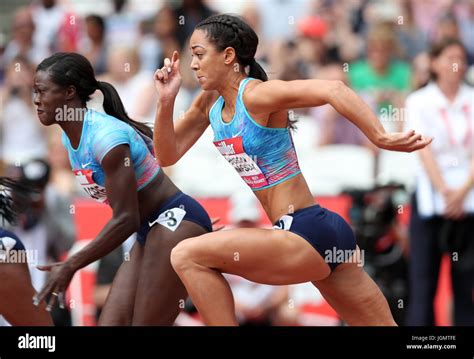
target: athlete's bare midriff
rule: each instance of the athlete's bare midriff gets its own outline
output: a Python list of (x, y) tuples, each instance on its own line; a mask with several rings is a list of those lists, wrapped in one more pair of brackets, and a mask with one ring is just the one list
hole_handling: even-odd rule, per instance
[(147, 219), (170, 197), (179, 192), (179, 190), (167, 176), (162, 169), (161, 169), (157, 176), (144, 188), (138, 192), (138, 199), (140, 206), (140, 221), (142, 222)]
[(254, 192), (272, 223), (275, 223), (281, 216), (295, 211), (304, 208), (314, 205), (315, 202), (303, 175), (300, 174), (273, 187), (266, 189)]

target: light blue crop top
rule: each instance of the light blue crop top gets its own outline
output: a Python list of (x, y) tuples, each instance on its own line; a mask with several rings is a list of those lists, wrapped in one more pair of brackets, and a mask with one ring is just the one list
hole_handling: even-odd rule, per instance
[(129, 165), (133, 165), (137, 182), (137, 191), (145, 187), (159, 172), (160, 168), (143, 137), (126, 123), (112, 116), (103, 113), (88, 109), (85, 115), (80, 142), (77, 149), (73, 148), (67, 135), (63, 132), (62, 141), (68, 152), (71, 167), (83, 189), (94, 199), (107, 203), (105, 187), (105, 175), (101, 163), (106, 154), (115, 147), (122, 144), (130, 146), (131, 160)]
[(247, 78), (241, 81), (238, 92), (234, 116), (229, 124), (222, 120), (222, 111), (225, 101), (221, 95), (213, 105), (209, 114), (211, 126), (214, 132), (214, 143), (219, 151), (235, 169), (252, 190), (256, 191), (272, 187), (297, 175), (301, 172), (299, 166), (296, 152), (289, 128), (271, 128), (260, 125), (250, 116), (243, 102), (242, 95), (246, 84), (254, 78)]

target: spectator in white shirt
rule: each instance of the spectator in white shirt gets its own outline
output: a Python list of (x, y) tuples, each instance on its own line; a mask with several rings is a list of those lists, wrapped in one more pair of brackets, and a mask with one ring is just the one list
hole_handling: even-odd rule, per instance
[(3, 102), (0, 106), (0, 150), (1, 158), (6, 164), (17, 166), (33, 158), (42, 158), (46, 156), (47, 150), (46, 131), (41, 127), (37, 118), (33, 102), (32, 80), (34, 73), (34, 66), (25, 57), (16, 57), (7, 65), (6, 72), (5, 86), (0, 96)]
[(459, 40), (446, 40), (434, 46), (431, 52), (431, 69), (433, 80), (428, 85), (413, 93), (407, 98), (406, 109), (409, 127), (435, 138), (432, 145), (420, 151), (421, 165), (418, 172), (416, 189), (410, 226), (411, 247), (410, 252), (410, 299), (408, 319), (408, 325), (434, 325), (433, 302), (437, 285), (441, 257), (443, 253), (448, 253), (451, 260), (452, 285), (454, 294), (454, 325), (474, 325), (474, 308), (472, 300), (472, 294), (474, 279), (474, 242), (471, 237), (474, 232), (474, 161), (473, 157), (474, 135), (474, 89), (463, 83), (467, 62), (465, 48)]

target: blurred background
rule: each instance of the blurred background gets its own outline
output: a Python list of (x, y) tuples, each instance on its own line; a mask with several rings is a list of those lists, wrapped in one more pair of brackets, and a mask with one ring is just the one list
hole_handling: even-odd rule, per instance
[[(144, 122), (154, 122), (157, 96), (152, 74), (175, 49), (180, 51), (183, 82), (175, 107), (175, 120), (184, 113), (200, 89), (189, 65), (191, 60), (188, 40), (196, 23), (215, 13), (228, 12), (241, 15), (258, 34), (260, 42), (256, 57), (271, 79), (289, 80), (318, 78), (344, 81), (370, 105), (387, 131), (401, 131), (411, 127), (406, 98), (428, 84), (433, 71), (431, 45), (450, 39), (458, 40), (465, 48), (465, 58), (461, 59), (459, 80), (471, 91), (468, 100), (466, 145), (462, 156), (472, 159), (473, 140), (474, 26), (474, 0), (170, 0), (2, 0), (0, 12), (0, 174), (21, 178), (34, 184), (40, 191), (26, 208), (18, 225), (14, 228), (28, 249), (36, 249), (42, 262), (60, 260), (93, 238), (110, 216), (110, 209), (87, 199), (75, 182), (65, 150), (61, 143), (59, 126), (44, 128), (37, 119), (32, 100), (32, 81), (36, 66), (42, 59), (58, 51), (80, 52), (91, 61), (99, 80), (108, 81), (116, 87), (130, 116)], [(356, 127), (328, 106), (291, 111), (290, 115), (297, 120), (297, 129), (292, 133), (302, 170), (317, 202), (340, 214), (352, 224), (365, 255), (365, 270), (375, 279), (387, 298), (396, 321), (401, 325), (458, 325), (455, 304), (473, 318), (472, 295), (458, 301), (453, 293), (472, 293), (472, 256), (466, 270), (456, 277), (450, 248), (437, 248), (432, 256), (433, 268), (419, 276), (417, 266), (426, 259), (410, 256), (410, 249), (418, 238), (410, 236), (412, 221), (420, 220), (413, 205), (418, 175), (424, 171), (417, 154), (394, 153), (376, 149)], [(260, 226), (271, 227), (260, 206), (233, 170), (213, 147), (213, 132), (209, 129), (180, 162), (165, 170), (182, 190), (200, 201), (213, 217), (220, 217), (227, 228)], [(235, 296), (238, 319), (244, 325), (345, 325), (312, 285), (273, 287), (252, 283), (235, 276), (228, 276)], [(128, 253), (129, 245), (125, 244), (107, 257), (83, 270), (74, 278), (69, 293), (72, 305), (66, 310), (54, 309), (56, 325), (94, 325), (116, 271)], [(187, 302), (176, 325), (202, 325), (191, 302)], [(35, 289), (40, 289), (46, 278), (31, 267)], [(100, 110), (102, 99), (97, 93), (89, 106)]]

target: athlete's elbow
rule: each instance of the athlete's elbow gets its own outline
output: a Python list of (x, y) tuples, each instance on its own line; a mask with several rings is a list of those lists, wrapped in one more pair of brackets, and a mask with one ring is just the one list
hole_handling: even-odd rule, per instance
[(123, 233), (127, 235), (127, 237), (134, 233), (138, 231), (140, 226), (140, 220), (139, 215), (137, 212), (131, 213), (133, 212), (126, 212), (128, 213), (123, 213), (118, 216), (115, 216), (114, 218), (116, 226), (120, 229), (120, 233)]
[(171, 148), (166, 149), (158, 147), (156, 143), (155, 144), (154, 148), (156, 159), (156, 161), (160, 167), (166, 167), (174, 165), (179, 159), (179, 157), (176, 149), (169, 149)]
[(349, 89), (343, 81), (339, 80), (330, 80), (332, 81), (328, 81), (327, 94), (327, 101), (328, 103), (332, 103), (336, 100), (341, 98), (348, 90)]
[(156, 161), (160, 167), (167, 167), (172, 165), (176, 163), (178, 159), (176, 154), (172, 155), (172, 151), (163, 151), (163, 149), (159, 150), (157, 146), (155, 145), (154, 149), (155, 151)]
[(174, 165), (178, 160), (178, 158), (177, 157), (169, 158), (158, 158), (157, 156), (157, 162), (160, 167), (166, 167)]

